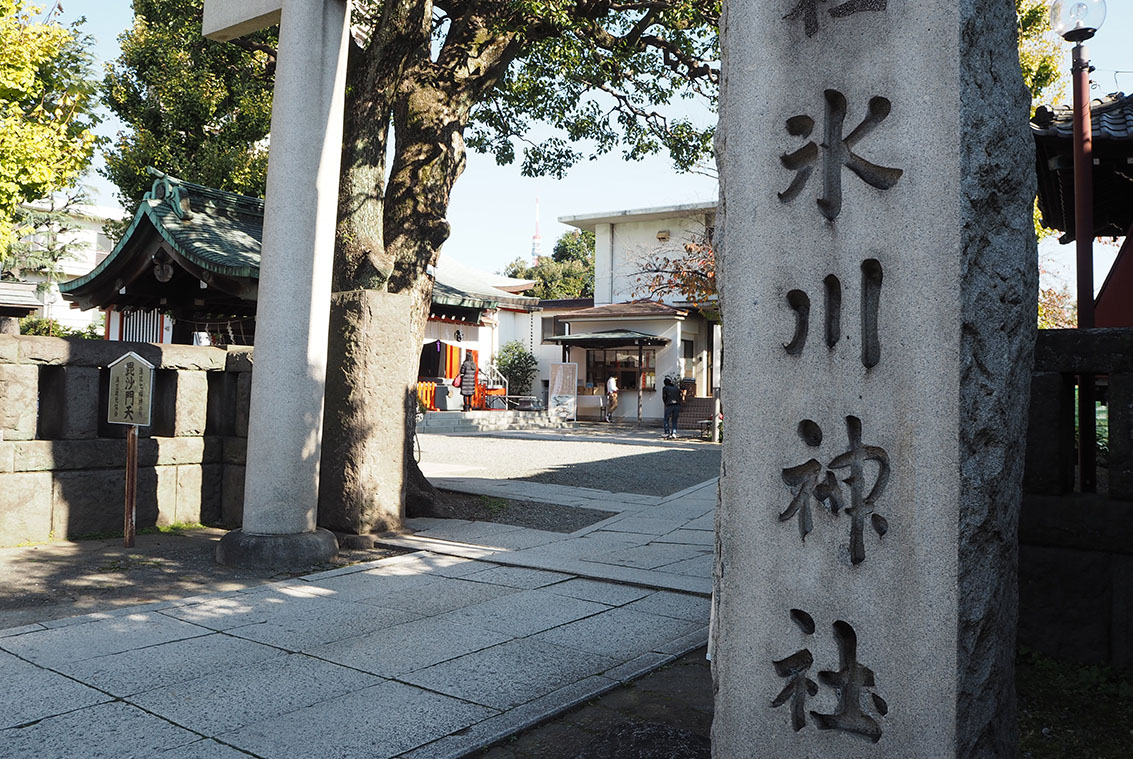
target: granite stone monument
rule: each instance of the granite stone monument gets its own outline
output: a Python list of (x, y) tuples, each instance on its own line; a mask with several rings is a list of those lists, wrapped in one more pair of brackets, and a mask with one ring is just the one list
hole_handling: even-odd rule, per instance
[(1037, 263), (1031, 216), (1035, 164), (1027, 130), (1029, 100), (1017, 59), (1015, 8), (1009, 0), (773, 0), (726, 3), (722, 22), (723, 80), (718, 148), (723, 224), (717, 230), (724, 318), (723, 404), (727, 422), (718, 520), (713, 644), (716, 691), (714, 757), (1002, 757), (1015, 755), (1014, 657), (1016, 532), (1037, 290)]

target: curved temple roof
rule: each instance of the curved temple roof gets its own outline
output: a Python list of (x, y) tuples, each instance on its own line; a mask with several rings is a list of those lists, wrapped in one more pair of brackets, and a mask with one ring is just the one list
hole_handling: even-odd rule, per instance
[[(1094, 236), (1125, 235), (1133, 222), (1133, 97), (1116, 93), (1091, 102), (1091, 110), (1094, 166)], [(1073, 109), (1068, 106), (1053, 108), (1039, 107), (1030, 123), (1035, 142), (1039, 205), (1045, 226), (1065, 232), (1060, 242), (1067, 243), (1075, 239), (1073, 168)]]

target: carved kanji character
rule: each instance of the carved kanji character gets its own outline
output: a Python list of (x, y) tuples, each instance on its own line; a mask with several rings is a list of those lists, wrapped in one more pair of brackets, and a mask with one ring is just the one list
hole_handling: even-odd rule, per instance
[[(843, 167), (850, 169), (865, 182), (878, 189), (887, 190), (895, 185), (903, 173), (901, 169), (884, 167), (866, 160), (852, 151), (853, 147), (890, 114), (891, 102), (882, 96), (870, 98), (867, 117), (847, 135), (843, 136), (847, 104), (845, 96), (832, 88), (824, 91), (825, 101), (825, 131), (822, 146), (824, 181), (823, 196), (816, 201), (826, 219), (834, 220), (841, 212), (842, 198), (841, 176)], [(801, 192), (818, 162), (820, 147), (810, 140), (802, 149), (782, 155), (780, 159), (785, 168), (795, 171), (796, 175), (786, 190), (777, 194), (782, 203), (789, 203)], [(815, 121), (808, 115), (798, 115), (787, 119), (787, 132), (793, 136), (810, 137)]]
[[(874, 743), (878, 742), (882, 734), (880, 724), (863, 710), (861, 702), (867, 690), (875, 687), (875, 673), (857, 661), (857, 636), (852, 626), (840, 620), (834, 623), (834, 633), (839, 651), (839, 671), (821, 671), (818, 676), (822, 683), (836, 689), (838, 696), (837, 708), (833, 714), (823, 714), (813, 711), (809, 712), (820, 730), (838, 730), (866, 736)], [(874, 707), (882, 717), (888, 713), (888, 703), (876, 693), (869, 693)]]
[[(832, 470), (849, 468), (849, 476), (843, 479), (850, 487), (850, 506), (844, 510), (851, 518), (850, 548), (851, 562), (856, 565), (865, 559), (863, 528), (868, 516), (873, 528), (881, 537), (889, 530), (887, 520), (874, 512), (876, 501), (885, 490), (890, 474), (890, 465), (887, 452), (881, 447), (862, 444), (862, 421), (856, 417), (848, 415), (846, 422), (849, 449), (836, 457), (828, 466)], [(877, 476), (871, 489), (865, 494), (866, 481), (865, 464), (868, 460), (878, 464)]]
[[(824, 0), (799, 0), (794, 9), (782, 18), (792, 20), (802, 18), (806, 36), (811, 37), (818, 32), (818, 16), (817, 3)], [(832, 8), (828, 12), (831, 17), (838, 18), (845, 17), (861, 11), (886, 11), (887, 0), (848, 0)]]

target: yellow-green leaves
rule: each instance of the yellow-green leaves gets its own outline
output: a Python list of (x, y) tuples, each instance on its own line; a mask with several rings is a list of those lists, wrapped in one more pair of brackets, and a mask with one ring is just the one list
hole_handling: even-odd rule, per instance
[(89, 128), (88, 112), (91, 106), (91, 89), (71, 64), (83, 62), (82, 40), (77, 39), (75, 30), (62, 27), (50, 15), (44, 20), (35, 19), (43, 11), (20, 0), (0, 0), (0, 258), (4, 257), (12, 240), (13, 217), (19, 204), (45, 196), (71, 183), (89, 163), (95, 139)]

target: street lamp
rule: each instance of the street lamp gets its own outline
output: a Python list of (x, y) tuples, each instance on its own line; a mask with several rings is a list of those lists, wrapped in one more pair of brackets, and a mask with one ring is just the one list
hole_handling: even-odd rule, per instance
[[(1084, 42), (1092, 38), (1105, 19), (1106, 11), (1105, 0), (1055, 0), (1051, 8), (1050, 27), (1066, 40), (1075, 43), (1072, 58), (1073, 103), (1074, 225), (1077, 260), (1078, 328), (1094, 328), (1094, 302), (1092, 245), (1094, 236), (1092, 170), (1092, 131), (1089, 90), (1089, 74), (1092, 69)], [(1096, 488), (1094, 376), (1082, 374), (1079, 378), (1078, 411), (1079, 433), (1079, 480), (1081, 492), (1095, 492)]]

